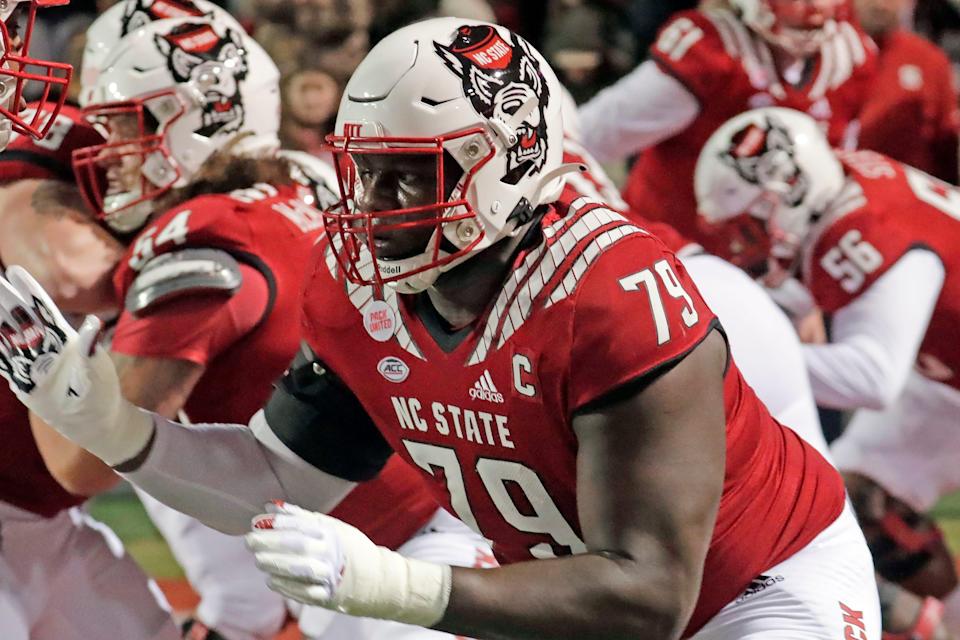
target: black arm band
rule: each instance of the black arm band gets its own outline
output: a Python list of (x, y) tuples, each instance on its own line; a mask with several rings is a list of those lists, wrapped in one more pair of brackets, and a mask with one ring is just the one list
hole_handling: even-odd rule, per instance
[(304, 345), (279, 383), (265, 408), (265, 418), (272, 431), (290, 450), (315, 467), (329, 474), (355, 482), (369, 480), (378, 474), (393, 451), (354, 394)]

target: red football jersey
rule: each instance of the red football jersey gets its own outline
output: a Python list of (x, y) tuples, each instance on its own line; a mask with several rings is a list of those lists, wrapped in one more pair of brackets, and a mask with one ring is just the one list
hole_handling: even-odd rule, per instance
[(861, 122), (860, 147), (881, 152), (900, 162), (916, 167), (939, 178), (955, 184), (958, 180), (958, 97), (950, 61), (942, 50), (919, 35), (903, 30), (897, 30), (878, 41), (879, 48), (878, 71), (871, 91), (860, 117)]
[[(320, 213), (299, 200), (297, 188), (264, 186), (227, 195), (205, 195), (190, 200), (157, 217), (135, 238), (114, 277), (119, 297), (122, 301), (141, 268), (154, 256), (191, 247), (216, 248), (227, 251), (240, 262), (255, 267), (267, 280), (271, 293), (266, 313), (256, 328), (218, 353), (206, 353), (209, 345), (202, 335), (195, 336), (196, 345), (183, 344), (175, 329), (147, 313), (141, 318), (126, 312), (120, 315), (112, 347), (116, 351), (134, 356), (184, 358), (202, 362), (206, 368), (183, 409), (193, 422), (224, 422), (245, 424), (267, 401), (273, 390), (272, 383), (282, 375), (299, 347), (299, 294), (305, 266), (320, 225)], [(359, 486), (332, 514), (360, 528), (379, 544), (394, 548), (407, 541), (436, 511), (437, 505), (416, 473), (397, 458), (375, 480)]]
[[(541, 222), (544, 241), (516, 257), (513, 273), (476, 325), (462, 334), (459, 343), (439, 345), (428, 330), (430, 314), (413, 310), (418, 298), (345, 282), (329, 244), (317, 244), (312, 274), (305, 284), (304, 333), (322, 361), (351, 388), (392, 447), (430, 479), (435, 495), (459, 517), (493, 541), (498, 560), (510, 562), (586, 551), (578, 521), (576, 475), (577, 443), (571, 424), (573, 414), (620, 386), (688, 354), (717, 324), (683, 267), (660, 241), (602, 204), (578, 200), (573, 204), (559, 203)], [(724, 491), (705, 570), (701, 596), (686, 634), (691, 634), (744, 589), (754, 577), (802, 548), (841, 512), (845, 491), (835, 470), (795, 434), (775, 423), (731, 362), (725, 381), (727, 452)], [(370, 255), (360, 269), (372, 276)]]
[[(82, 503), (86, 498), (67, 493), (50, 474), (40, 454), (30, 428), (27, 410), (4, 383), (0, 383), (0, 422), (4, 435), (4, 446), (0, 448), (0, 500), (45, 517), (51, 517), (62, 510)], [(46, 137), (40, 140), (14, 133), (6, 151), (0, 153), (0, 184), (31, 178), (73, 181), (70, 157), (73, 149), (102, 142), (102, 138), (83, 119), (78, 109), (65, 105)]]
[(803, 265), (803, 279), (819, 306), (831, 313), (845, 306), (865, 291), (908, 251), (919, 246), (933, 250), (943, 263), (946, 274), (944, 284), (919, 352), (917, 366), (920, 372), (931, 378), (960, 389), (960, 240), (960, 190), (927, 174), (871, 151), (841, 153), (841, 159), (851, 181), (841, 197), (843, 205), (827, 214), (818, 227), (823, 231), (810, 239)]
[(699, 101), (700, 113), (684, 131), (643, 151), (630, 172), (623, 196), (634, 212), (651, 219), (667, 221), (683, 234), (699, 241), (706, 240), (698, 229), (693, 183), (694, 168), (700, 151), (708, 138), (726, 120), (748, 109), (775, 105), (804, 111), (827, 126), (830, 141), (837, 146), (852, 146), (853, 140), (843, 140), (856, 131), (848, 128), (860, 112), (876, 62), (875, 44), (848, 22), (839, 23), (839, 29), (815, 58), (806, 84), (796, 87), (784, 81), (773, 64), (773, 54), (764, 40), (749, 29), (728, 10), (701, 10), (679, 12), (664, 26), (650, 54), (663, 71), (677, 78)]
[[(53, 179), (68, 182), (74, 181), (71, 159), (72, 150), (103, 143), (103, 138), (83, 117), (80, 109), (65, 104), (44, 139), (36, 140), (29, 136), (14, 133), (7, 149), (0, 154), (0, 184), (28, 178), (39, 179)], [(28, 110), (37, 106), (35, 102)]]
[(38, 450), (30, 428), (27, 409), (9, 389), (5, 382), (0, 382), (0, 426), (3, 430), (4, 445), (0, 448), (0, 500), (44, 517), (51, 517), (62, 510), (82, 503), (86, 498), (70, 494), (51, 476)]

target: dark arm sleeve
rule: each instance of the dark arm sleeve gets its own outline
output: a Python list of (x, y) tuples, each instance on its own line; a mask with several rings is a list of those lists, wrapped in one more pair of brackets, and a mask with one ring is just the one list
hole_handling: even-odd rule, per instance
[(265, 417), (275, 435), (292, 451), (304, 460), (319, 469), (337, 477), (357, 482), (371, 479), (378, 474), (393, 451), (356, 397), (337, 376), (318, 360), (310, 348), (304, 343), (287, 372), (278, 383), (265, 409)]

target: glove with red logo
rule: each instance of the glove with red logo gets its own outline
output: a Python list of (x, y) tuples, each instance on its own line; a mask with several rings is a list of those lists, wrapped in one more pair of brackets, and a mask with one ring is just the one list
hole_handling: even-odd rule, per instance
[(12, 266), (0, 280), (0, 373), (24, 405), (67, 438), (112, 465), (127, 461), (139, 454), (150, 440), (154, 428), (151, 414), (140, 410), (123, 398), (114, 366), (107, 353), (97, 343), (102, 323), (94, 316), (88, 316), (78, 332), (73, 329), (41, 286), (22, 267)]
[(253, 532), (246, 535), (246, 544), (254, 553), (258, 567), (269, 575), (268, 585), (276, 591), (297, 601), (356, 616), (386, 619), (426, 627), (432, 626), (442, 618), (449, 599), (451, 583), (451, 567), (412, 559), (375, 544), (359, 530), (335, 518), (284, 503), (267, 506), (269, 513), (258, 516), (253, 521)]

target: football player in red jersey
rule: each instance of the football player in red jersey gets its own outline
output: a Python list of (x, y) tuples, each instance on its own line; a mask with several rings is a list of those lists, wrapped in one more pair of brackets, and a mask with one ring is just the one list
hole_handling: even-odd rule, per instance
[(692, 192), (694, 164), (705, 139), (725, 120), (747, 109), (773, 104), (806, 111), (823, 124), (835, 145), (855, 142), (856, 124), (875, 65), (875, 45), (851, 23), (834, 17), (843, 0), (731, 0), (713, 8), (678, 12), (664, 27), (650, 51), (650, 58), (614, 85), (602, 91), (581, 108), (584, 146), (603, 164), (640, 154), (628, 177), (623, 196), (632, 209), (649, 218), (668, 222), (689, 238), (703, 240), (696, 223), (696, 204)]
[[(11, 640), (112, 637), (169, 640), (179, 637), (165, 601), (110, 529), (90, 517), (81, 506), (87, 497), (67, 492), (48, 471), (31, 431), (28, 412), (9, 389), (0, 390), (0, 420), (5, 440), (0, 452), (0, 527), (3, 536), (0, 551), (0, 637)], [(37, 7), (60, 3), (15, 1), (0, 6), (0, 84), (0, 211), (0, 263), (22, 262), (31, 265), (67, 311), (81, 315), (110, 309), (113, 298), (108, 276), (120, 254), (118, 245), (78, 209), (77, 191), (70, 188), (69, 150), (76, 144), (91, 141), (90, 131), (76, 121), (77, 112), (63, 106), (62, 99), (21, 108), (24, 83), (43, 81), (49, 89), (61, 84), (61, 93), (70, 74), (69, 66), (30, 58), (27, 50)], [(98, 470), (104, 463), (87, 455)]]
[(793, 110), (765, 109), (743, 113), (722, 126), (707, 143), (697, 167), (696, 186), (700, 210), (727, 249), (727, 255), (774, 286), (791, 274), (800, 277), (818, 305), (832, 315), (832, 343), (805, 346), (805, 358), (818, 404), (844, 409), (860, 409), (831, 451), (844, 474), (881, 575), (920, 595), (944, 598), (946, 623), (957, 633), (960, 620), (960, 597), (954, 564), (933, 521), (925, 514), (941, 496), (959, 487), (951, 434), (960, 404), (960, 352), (956, 327), (960, 289), (958, 250), (960, 246), (960, 192), (923, 172), (871, 151), (835, 152), (811, 118)]
[(960, 127), (957, 89), (954, 82), (952, 65), (945, 52), (925, 38), (902, 27), (903, 14), (913, 12), (914, 0), (855, 0), (854, 4), (861, 25), (879, 46), (877, 73), (874, 86), (860, 115), (861, 129), (859, 145), (863, 148), (878, 151), (953, 184), (958, 183), (958, 131)]
[[(86, 197), (107, 226), (130, 237), (128, 249), (113, 278), (124, 307), (110, 344), (127, 395), (171, 417), (181, 411), (192, 420), (245, 422), (265, 400), (298, 346), (297, 308), (300, 279), (322, 219), (312, 205), (332, 201), (333, 169), (300, 156), (277, 154), (278, 72), (263, 50), (230, 20), (215, 11), (210, 17), (157, 20), (127, 34), (103, 58), (84, 111), (109, 134), (105, 143), (74, 152), (74, 164)], [(203, 595), (197, 618), (220, 638), (268, 638), (285, 619), (282, 598), (267, 590), (241, 540), (209, 530), (200, 531), (194, 519), (168, 512), (160, 517), (176, 533), (171, 545)], [(440, 509), (419, 478), (401, 459), (392, 460), (376, 482), (365, 485), (337, 507), (336, 515), (356, 524), (387, 547), (470, 565), (490, 547), (478, 536)], [(444, 637), (438, 633), (346, 618), (322, 620), (327, 631), (316, 631), (317, 617), (308, 612), (310, 635), (337, 634), (355, 638), (407, 633), (419, 637)]]
[[(115, 314), (116, 307), (110, 275), (122, 254), (122, 247), (109, 233), (92, 220), (75, 185), (70, 155), (74, 149), (102, 142), (102, 137), (83, 119), (79, 109), (65, 104), (45, 137), (39, 140), (14, 133), (9, 144), (0, 157), (0, 254), (6, 264), (19, 264), (30, 270), (55, 300), (72, 314), (102, 314), (105, 318)], [(43, 104), (28, 105), (27, 112), (45, 109)]]
[[(164, 500), (223, 528), (246, 535), (274, 589), (292, 597), (354, 615), (390, 619), (479, 637), (610, 638), (878, 637), (879, 614), (869, 555), (835, 470), (796, 434), (775, 422), (738, 374), (717, 323), (682, 267), (660, 241), (597, 201), (564, 201), (559, 84), (546, 62), (528, 43), (500, 26), (436, 18), (393, 32), (369, 53), (348, 84), (332, 139), (343, 200), (326, 214), (328, 240), (317, 244), (303, 288), (302, 332), (307, 345), (249, 429), (239, 425), (182, 425), (123, 400), (112, 362), (94, 343), (95, 318), (75, 332), (61, 322), (48, 298), (23, 269), (11, 268), (0, 282), (0, 308), (31, 318), (0, 351), (26, 363), (14, 384), (24, 402), (64, 434)], [(340, 520), (291, 505), (323, 510), (354, 481), (374, 476), (394, 451), (420, 469), (438, 498), (491, 540), (505, 567), (480, 571), (401, 557)], [(258, 514), (260, 503), (273, 500), (270, 514)]]
[[(138, 492), (145, 509), (177, 559), (200, 601), (187, 624), (191, 628), (216, 629), (231, 640), (271, 636), (287, 617), (287, 608), (282, 600), (265, 588), (247, 552), (237, 540), (210, 529), (160, 503), (146, 494)], [(81, 78), (80, 105), (86, 107), (94, 92), (97, 79), (110, 53), (125, 35), (153, 21), (177, 17), (208, 17), (214, 15), (240, 33), (243, 29), (229, 13), (203, 0), (132, 0), (117, 3), (101, 14), (88, 28), (80, 73)], [(60, 481), (76, 490), (94, 491), (98, 483), (116, 483), (116, 475), (111, 473), (101, 478), (91, 477), (82, 470), (86, 463), (78, 452), (71, 454), (63, 445), (43, 450), (49, 463), (57, 467)], [(103, 225), (128, 242), (139, 229), (116, 229)], [(102, 139), (80, 146), (89, 148), (102, 143)], [(108, 284), (113, 292), (113, 281), (108, 279)]]
[[(66, 490), (48, 469), (42, 454), (45, 447), (58, 447), (63, 437), (41, 426), (33, 436), (29, 414), (9, 388), (0, 389), (0, 422), (4, 430), (4, 445), (0, 451), (0, 526), (4, 538), (0, 557), (0, 637), (14, 639), (115, 637), (172, 640), (180, 636), (162, 596), (108, 527), (90, 518), (81, 505), (87, 498), (107, 486), (89, 487), (87, 492), (74, 493)], [(0, 264), (25, 263), (35, 269), (63, 309), (81, 318), (88, 313), (112, 313), (116, 305), (109, 277), (122, 254), (122, 247), (91, 219), (82, 206), (68, 165), (71, 148), (100, 138), (80, 118), (78, 111), (65, 106), (46, 136), (39, 140), (15, 133), (0, 162)], [(110, 471), (99, 459), (86, 454), (75, 470), (95, 479)]]

